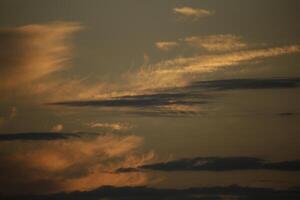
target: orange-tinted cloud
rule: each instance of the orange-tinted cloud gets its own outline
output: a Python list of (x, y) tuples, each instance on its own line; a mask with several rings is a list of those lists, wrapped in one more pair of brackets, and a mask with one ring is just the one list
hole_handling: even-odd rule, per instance
[[(72, 138), (64, 140), (22, 141), (2, 141), (0, 148), (2, 153), (0, 157), (1, 164), (0, 171), (0, 193), (45, 193), (63, 191), (86, 190), (95, 188), (105, 185), (115, 185), (119, 186), (130, 185), (139, 185), (147, 183), (147, 175), (142, 173), (134, 173), (126, 175), (113, 172), (120, 167), (135, 167), (148, 162), (153, 159), (154, 153), (138, 154), (138, 149), (143, 142), (142, 138), (135, 136), (120, 136), (109, 134), (106, 135), (97, 135), (90, 138)], [(52, 133), (56, 135), (61, 133)]]
[(71, 55), (70, 52), (72, 48), (69, 40), (73, 33), (81, 29), (81, 27), (78, 23), (56, 22), (55, 23), (43, 24), (34, 24), (13, 28), (0, 29), (0, 42), (1, 46), (0, 57), (0, 89), (4, 89), (17, 87), (21, 84), (28, 83), (45, 77), (56, 72), (66, 68), (66, 62), (70, 59)]
[(51, 130), (51, 131), (56, 132), (61, 132), (64, 128), (63, 124), (58, 124), (54, 126), (53, 126)]
[(108, 123), (92, 122), (94, 123), (90, 123), (87, 125), (91, 128), (98, 128), (107, 129), (115, 131), (125, 131), (131, 128), (132, 127), (128, 124), (124, 123), (117, 123), (119, 122), (113, 123)]

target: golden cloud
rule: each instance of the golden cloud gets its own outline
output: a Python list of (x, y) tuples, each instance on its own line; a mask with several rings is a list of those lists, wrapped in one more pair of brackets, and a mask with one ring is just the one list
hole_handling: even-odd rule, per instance
[(100, 128), (109, 129), (115, 131), (125, 131), (130, 129), (132, 127), (128, 124), (124, 123), (117, 123), (119, 122), (113, 123), (106, 123), (95, 122), (91, 123), (86, 124), (91, 128)]
[(248, 45), (244, 42), (243, 42), (241, 37), (229, 34), (225, 34), (227, 35), (219, 35), (199, 36), (194, 36), (185, 38), (184, 41), (191, 46), (198, 48), (201, 48), (210, 51), (232, 51), (244, 49), (248, 47)]
[(159, 41), (161, 42), (156, 42), (155, 44), (157, 48), (164, 51), (168, 51), (174, 48), (179, 45), (177, 42), (167, 41)]
[(174, 13), (185, 17), (191, 17), (196, 20), (200, 18), (210, 16), (214, 14), (214, 13), (215, 12), (204, 9), (198, 8), (194, 8), (186, 6), (185, 7), (181, 7), (175, 8), (173, 9)]
[(173, 87), (180, 87), (186, 85), (201, 75), (230, 67), (233, 67), (243, 63), (260, 60), (273, 57), (296, 53), (300, 52), (300, 45), (292, 45), (290, 46), (258, 49), (252, 50), (246, 50), (219, 54), (205, 55), (201, 55), (189, 57), (181, 57), (169, 60), (166, 60), (143, 68), (134, 75), (128, 75), (129, 83), (132, 83), (131, 87), (139, 88), (140, 91), (150, 90), (154, 90)]

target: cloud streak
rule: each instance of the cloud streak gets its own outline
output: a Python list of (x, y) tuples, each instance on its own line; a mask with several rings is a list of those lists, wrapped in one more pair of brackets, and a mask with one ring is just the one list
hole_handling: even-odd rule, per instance
[(189, 45), (197, 48), (204, 49), (208, 51), (215, 52), (232, 51), (241, 50), (247, 48), (248, 46), (249, 45), (244, 42), (243, 42), (241, 37), (229, 34), (225, 34), (227, 35), (219, 35), (199, 36), (194, 36), (185, 38), (184, 41)]
[(51, 132), (47, 133), (43, 132), (41, 133), (35, 132), (33, 133), (18, 133), (0, 134), (0, 141), (12, 141), (17, 140), (21, 141), (32, 140), (32, 141), (37, 140), (57, 140), (73, 138), (78, 138), (82, 136), (81, 134), (75, 133), (59, 133)]
[(79, 107), (96, 107), (103, 108), (107, 107), (114, 108), (130, 108), (135, 110), (127, 112), (141, 115), (156, 116), (196, 116), (207, 111), (201, 108), (202, 106), (213, 102), (218, 95), (216, 92), (235, 90), (247, 90), (270, 89), (277, 89), (296, 88), (300, 87), (300, 78), (287, 78), (285, 79), (235, 79), (221, 80), (201, 81), (193, 82), (184, 87), (173, 88), (151, 94), (139, 95), (123, 96), (102, 100), (65, 101), (51, 103), (48, 105)]
[(159, 41), (161, 42), (156, 42), (155, 45), (157, 48), (163, 51), (168, 51), (180, 45), (176, 42), (168, 41)]
[(198, 158), (184, 159), (177, 160), (166, 162), (158, 163), (147, 165), (141, 166), (136, 169), (128, 168), (123, 169), (119, 169), (118, 172), (129, 172), (143, 170), (148, 170), (171, 171), (222, 171), (245, 170), (267, 170), (290, 171), (300, 171), (300, 160), (285, 161), (279, 162), (268, 162), (264, 160), (259, 158), (249, 157), (196, 157)]
[(210, 16), (214, 14), (214, 11), (210, 11), (205, 9), (197, 8), (195, 8), (186, 6), (184, 7), (178, 7), (173, 9), (174, 13), (178, 15), (191, 18), (195, 20), (197, 20), (204, 17)]
[(130, 129), (132, 127), (128, 124), (124, 123), (106, 123), (92, 122), (94, 123), (90, 123), (87, 125), (91, 128), (99, 128), (111, 130), (116, 131), (125, 131)]

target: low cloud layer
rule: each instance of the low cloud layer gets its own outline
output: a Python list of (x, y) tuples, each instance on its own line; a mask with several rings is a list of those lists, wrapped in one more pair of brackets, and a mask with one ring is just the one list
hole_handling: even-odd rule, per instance
[(113, 187), (108, 186), (100, 188), (91, 191), (85, 192), (62, 193), (58, 194), (35, 196), (27, 196), (5, 197), (5, 199), (10, 200), (16, 199), (29, 200), (54, 200), (58, 199), (71, 200), (75, 199), (80, 200), (116, 199), (125, 200), (155, 199), (159, 200), (172, 199), (203, 200), (222, 200), (226, 199), (247, 200), (267, 200), (265, 199), (280, 200), (284, 199), (287, 200), (295, 200), (300, 198), (300, 190), (295, 188), (296, 189), (282, 190), (277, 190), (270, 188), (256, 188), (236, 186), (218, 187), (210, 187), (183, 189), (164, 189), (141, 187)]
[(135, 169), (130, 168), (124, 169), (119, 169), (118, 172), (130, 172), (142, 170), (148, 170), (171, 171), (221, 171), (244, 170), (268, 170), (291, 171), (300, 171), (300, 160), (285, 161), (279, 162), (268, 162), (265, 160), (259, 158), (249, 157), (196, 157), (198, 158), (184, 159), (176, 160), (172, 161), (153, 164), (141, 166)]

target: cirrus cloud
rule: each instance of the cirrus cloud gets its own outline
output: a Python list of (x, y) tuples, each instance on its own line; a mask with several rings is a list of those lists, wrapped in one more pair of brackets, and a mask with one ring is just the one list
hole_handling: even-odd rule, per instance
[(26, 83), (43, 78), (60, 70), (65, 69), (66, 63), (70, 58), (71, 56), (70, 52), (72, 48), (69, 40), (73, 33), (81, 29), (81, 25), (73, 22), (52, 22), (54, 23), (42, 24), (32, 24), (20, 27), (0, 29), (0, 42), (1, 46), (0, 55), (0, 89), (5, 89), (19, 86), (21, 84)]
[(242, 38), (238, 36), (229, 34), (224, 34), (219, 35), (199, 36), (194, 36), (185, 38), (184, 41), (189, 45), (198, 48), (204, 49), (208, 51), (232, 51), (244, 49), (248, 47), (248, 46), (249, 45), (242, 41)]

